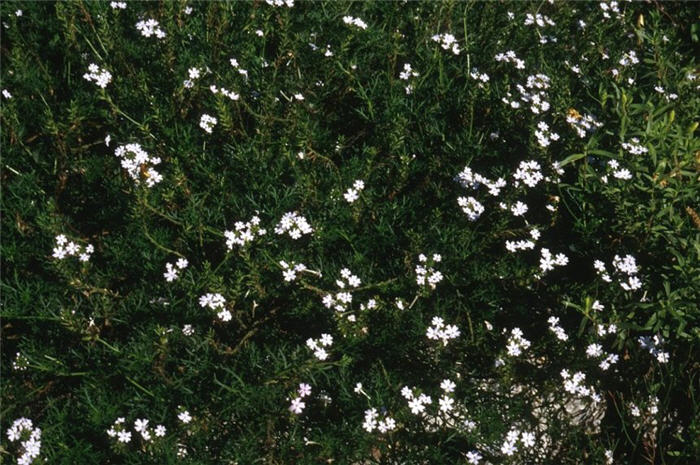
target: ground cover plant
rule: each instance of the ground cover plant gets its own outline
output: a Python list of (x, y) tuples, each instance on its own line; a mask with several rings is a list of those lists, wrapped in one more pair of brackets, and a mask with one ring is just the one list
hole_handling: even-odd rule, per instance
[(27, 464), (373, 464), (691, 464), (700, 454), (700, 415), (697, 404), (700, 272), (700, 144), (697, 139), (700, 75), (695, 60), (699, 30), (695, 5), (682, 3), (580, 2), (314, 2), (269, 0), (249, 2), (2, 2), (1, 140), (2, 146), (2, 388), (0, 462)]

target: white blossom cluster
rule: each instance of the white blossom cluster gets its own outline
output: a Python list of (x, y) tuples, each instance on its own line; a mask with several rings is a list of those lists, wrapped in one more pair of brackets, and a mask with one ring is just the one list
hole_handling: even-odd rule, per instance
[(12, 367), (13, 369), (18, 371), (22, 371), (26, 370), (29, 364), (29, 360), (26, 356), (19, 352), (17, 352), (15, 358), (12, 363)]
[(260, 227), (260, 218), (256, 215), (251, 218), (248, 222), (237, 221), (234, 225), (234, 231), (225, 230), (224, 234), (228, 250), (232, 250), (236, 246), (243, 247), (254, 240), (255, 236), (261, 236), (266, 234), (266, 229)]
[(146, 151), (137, 143), (132, 143), (120, 146), (115, 149), (115, 155), (121, 159), (121, 167), (126, 170), (131, 178), (138, 184), (145, 178), (145, 182), (148, 187), (152, 187), (163, 180), (163, 176), (152, 166), (160, 164), (161, 160), (159, 157), (150, 157)]
[(61, 234), (56, 236), (55, 240), (56, 244), (53, 250), (52, 256), (58, 260), (62, 260), (69, 256), (77, 256), (80, 262), (88, 262), (94, 250), (93, 244), (88, 244), (83, 250), (83, 247), (73, 241), (69, 241), (65, 235)]
[[(627, 254), (625, 257), (615, 256), (612, 263), (613, 267), (619, 274), (624, 275), (626, 279), (620, 279), (619, 283), (622, 288), (627, 291), (639, 289), (642, 285), (641, 281), (638, 277), (637, 274), (639, 270), (635, 258), (631, 255)], [(600, 260), (595, 260), (593, 265), (599, 275), (605, 282), (612, 282), (612, 279), (609, 273), (608, 273), (604, 262)]]
[(312, 390), (310, 385), (306, 383), (300, 383), (297, 390), (298, 396), (292, 399), (289, 409), (292, 413), (299, 414), (305, 409), (306, 403), (302, 399), (310, 395)]
[(327, 359), (328, 354), (324, 347), (330, 347), (333, 343), (333, 339), (331, 335), (323, 333), (319, 339), (315, 339), (311, 338), (307, 339), (306, 344), (308, 348), (314, 352), (314, 356), (318, 359), (322, 361)]
[(655, 335), (652, 337), (641, 336), (637, 339), (641, 347), (647, 349), (652, 356), (657, 359), (658, 362), (663, 363), (667, 363), (670, 357), (669, 353), (661, 350), (663, 343), (663, 339), (659, 335)]
[(296, 275), (308, 270), (306, 266), (302, 263), (293, 263), (295, 262), (288, 263), (282, 259), (279, 263), (283, 270), (283, 276), (285, 281), (288, 282), (294, 281), (298, 276)]
[(7, 429), (6, 434), (10, 442), (20, 442), (20, 451), (21, 455), (17, 458), (18, 465), (30, 465), (39, 456), (41, 447), (41, 429), (34, 427), (32, 420), (22, 417), (14, 421), (11, 426)]
[(313, 229), (305, 218), (296, 212), (286, 212), (283, 216), (275, 228), (275, 233), (279, 235), (288, 234), (293, 239), (298, 239), (302, 237), (302, 235), (311, 234)]
[(618, 3), (617, 1), (605, 2), (604, 1), (599, 3), (599, 6), (603, 12), (603, 16), (606, 20), (611, 18), (611, 13), (613, 13), (617, 19), (621, 18), (622, 14), (619, 9)]
[(126, 9), (127, 5), (126, 2), (121, 2), (113, 1), (110, 3), (110, 7), (113, 9)]
[(469, 74), (471, 78), (477, 81), (478, 81), (478, 87), (483, 88), (485, 83), (489, 82), (490, 78), (488, 74), (484, 73), (480, 73), (478, 69), (473, 67)]
[(83, 75), (83, 78), (90, 82), (94, 81), (97, 86), (103, 89), (111, 82), (112, 76), (110, 72), (105, 69), (102, 69), (97, 65), (93, 63), (88, 66), (88, 72)]
[(2, 92), (2, 96), (6, 99), (10, 99), (12, 98), (12, 94), (6, 89), (3, 89)]
[(215, 85), (211, 85), (209, 89), (214, 94), (219, 94), (219, 93), (227, 97), (231, 100), (236, 101), (240, 99), (240, 94), (236, 93), (237, 92), (227, 90), (226, 88), (222, 87), (217, 88), (217, 86)]
[(516, 87), (520, 94), (521, 101), (530, 104), (530, 109), (533, 114), (540, 114), (548, 111), (551, 105), (547, 100), (547, 95), (546, 91), (550, 86), (550, 78), (544, 74), (528, 75), (524, 88), (520, 83)]
[(294, 0), (265, 0), (265, 3), (271, 6), (280, 7), (285, 6), (290, 8), (294, 6)]
[(564, 329), (559, 325), (559, 318), (553, 316), (548, 319), (549, 327), (550, 331), (554, 333), (559, 340), (564, 341), (568, 341), (568, 336)]
[(425, 405), (429, 405), (433, 403), (431, 397), (423, 393), (417, 396), (414, 395), (413, 389), (409, 388), (408, 386), (404, 386), (401, 391), (402, 396), (408, 401), (408, 405), (410, 409), (413, 414), (417, 415), (421, 414), (425, 412)]
[(551, 131), (548, 125), (544, 121), (540, 121), (537, 125), (537, 129), (535, 132), (535, 136), (538, 142), (541, 147), (548, 147), (551, 143), (551, 142), (559, 140), (560, 137), (558, 133)]
[(447, 33), (442, 34), (437, 34), (432, 36), (432, 41), (439, 43), (444, 50), (451, 50), (454, 55), (459, 55), (461, 51), (458, 43), (454, 35)]
[(640, 63), (639, 62), (639, 60), (637, 56), (635, 51), (632, 50), (624, 54), (623, 55), (618, 62), (620, 66), (626, 67)]
[(355, 180), (352, 188), (348, 188), (348, 190), (343, 195), (345, 199), (348, 203), (352, 203), (359, 198), (359, 194), (365, 187), (364, 181), (360, 180)]
[(604, 372), (612, 365), (618, 362), (619, 358), (618, 354), (609, 354), (604, 351), (601, 344), (597, 343), (592, 343), (587, 346), (586, 350), (586, 354), (588, 358), (596, 358), (605, 357), (599, 364), (599, 366)]
[(541, 248), (540, 268), (543, 273), (554, 269), (554, 266), (563, 266), (567, 265), (569, 261), (567, 256), (563, 253), (559, 253), (555, 256), (552, 255), (548, 248)]
[(344, 312), (347, 310), (347, 306), (352, 302), (352, 294), (344, 289), (357, 288), (361, 283), (360, 278), (355, 275), (347, 268), (343, 268), (340, 273), (342, 278), (335, 281), (340, 291), (334, 295), (330, 294), (325, 295), (323, 299), (323, 304), (328, 308), (333, 308), (339, 312)]
[(217, 316), (221, 321), (227, 322), (232, 319), (232, 315), (229, 310), (225, 309), (224, 307), (226, 300), (221, 294), (217, 293), (209, 293), (202, 295), (199, 299), (199, 305), (202, 307), (207, 307), (213, 310), (218, 310)]
[(450, 339), (454, 339), (460, 336), (460, 331), (456, 325), (445, 325), (442, 317), (434, 316), (431, 322), (431, 326), (427, 328), (426, 335), (430, 340), (441, 340), (444, 346), (446, 346)]
[(201, 75), (201, 70), (196, 67), (192, 67), (188, 69), (188, 79), (184, 80), (182, 85), (186, 88), (190, 88), (194, 87), (194, 84), (195, 80), (199, 79)]
[(467, 166), (455, 177), (457, 181), (466, 188), (477, 189), (480, 184), (485, 185), (488, 189), (490, 195), (494, 196), (498, 196), (502, 188), (506, 186), (506, 182), (504, 178), (499, 178), (495, 181), (492, 181), (485, 177), (479, 174), (474, 172)]
[(179, 271), (183, 270), (187, 267), (189, 263), (187, 259), (183, 258), (179, 258), (174, 265), (170, 262), (166, 263), (166, 271), (163, 275), (167, 282), (171, 282), (179, 278)]
[(557, 24), (547, 16), (536, 13), (535, 15), (528, 13), (524, 22), (524, 25), (531, 25), (535, 24), (536, 26), (541, 28), (545, 26), (545, 25), (554, 26)]
[[(399, 79), (408, 81), (414, 78), (419, 76), (419, 73), (415, 71), (409, 63), (405, 63), (403, 67), (403, 71), (399, 75)], [(408, 84), (405, 88), (406, 94), (411, 94), (414, 88), (412, 84)]]
[(505, 245), (506, 249), (510, 252), (515, 252), (519, 250), (530, 250), (534, 249), (535, 245), (535, 241), (539, 240), (541, 233), (537, 228), (532, 228), (530, 231), (531, 240), (527, 240), (523, 239), (522, 240), (514, 241), (506, 240)]
[(154, 35), (159, 39), (163, 39), (167, 34), (159, 27), (159, 22), (153, 19), (148, 19), (139, 21), (136, 25), (137, 30), (139, 30), (144, 37), (150, 37)]
[(513, 50), (509, 50), (509, 51), (495, 55), (494, 59), (498, 62), (514, 63), (517, 70), (518, 69), (525, 69), (525, 62), (517, 57), (515, 52)]
[[(136, 432), (139, 433), (144, 441), (149, 442), (155, 437), (164, 437), (167, 429), (162, 425), (158, 425), (154, 428), (148, 428), (149, 419), (136, 419), (133, 427)], [(127, 443), (131, 441), (132, 434), (124, 428), (125, 418), (119, 417), (107, 432), (108, 435), (113, 438), (116, 437), (119, 442)]]
[(514, 184), (515, 187), (519, 187), (523, 183), (529, 187), (534, 187), (545, 178), (541, 170), (541, 166), (536, 160), (530, 160), (528, 161), (521, 161), (516, 171), (514, 172), (513, 177), (515, 179)]
[(484, 206), (473, 197), (469, 196), (470, 197), (461, 197), (457, 198), (458, 204), (462, 209), (462, 210), (467, 216), (470, 221), (476, 221), (485, 210)]
[(526, 431), (521, 432), (518, 428), (512, 427), (506, 435), (506, 437), (503, 442), (500, 449), (501, 453), (507, 456), (511, 456), (518, 452), (518, 445), (519, 445), (526, 449), (532, 449), (535, 445), (535, 436), (533, 433)]
[(564, 368), (560, 373), (560, 375), (564, 381), (564, 390), (569, 393), (574, 395), (579, 398), (584, 398), (589, 397), (593, 402), (598, 403), (603, 399), (594, 391), (592, 387), (582, 384), (585, 380), (585, 374), (581, 372), (577, 372), (572, 375)]
[(628, 152), (633, 155), (640, 155), (648, 152), (647, 148), (639, 144), (639, 139), (635, 137), (630, 139), (630, 142), (622, 143), (622, 148)]
[(383, 420), (378, 420), (379, 416), (376, 408), (365, 410), (365, 417), (362, 426), (365, 431), (372, 433), (375, 429), (382, 433), (394, 430), (396, 427), (396, 420), (385, 414)]
[(416, 265), (415, 271), (416, 273), (416, 281), (419, 286), (428, 286), (432, 289), (435, 289), (437, 283), (441, 282), (443, 278), (442, 272), (433, 269), (432, 264), (441, 262), (441, 255), (434, 253), (430, 262), (425, 254), (419, 254), (419, 260), (420, 264)]
[(520, 356), (522, 352), (530, 347), (531, 342), (523, 337), (523, 331), (517, 327), (512, 329), (506, 347), (508, 355), (514, 357)]
[(200, 119), (199, 126), (206, 132), (210, 134), (212, 133), (214, 128), (218, 122), (217, 118), (207, 114), (203, 114)]
[(567, 114), (566, 121), (577, 133), (580, 138), (584, 138), (588, 132), (591, 132), (598, 128), (602, 127), (602, 123), (596, 121), (594, 117), (588, 114), (584, 115), (581, 115), (574, 111), (571, 111)]
[[(607, 167), (613, 170), (612, 174), (614, 178), (624, 180), (628, 180), (632, 179), (632, 173), (626, 168), (620, 168), (620, 165), (618, 161), (614, 159), (608, 161)], [(608, 179), (607, 175), (601, 177), (601, 180), (605, 183), (607, 183)]]
[(363, 30), (367, 28), (367, 24), (361, 19), (350, 16), (344, 16), (343, 18), (343, 22), (348, 25), (352, 25), (359, 28)]

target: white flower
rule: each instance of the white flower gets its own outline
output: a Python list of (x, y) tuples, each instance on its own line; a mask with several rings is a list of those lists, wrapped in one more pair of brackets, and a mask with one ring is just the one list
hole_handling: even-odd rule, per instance
[(203, 114), (200, 119), (200, 122), (199, 126), (207, 133), (211, 134), (214, 127), (218, 121), (216, 118), (211, 116), (207, 114)]
[(187, 424), (191, 422), (192, 418), (188, 411), (184, 410), (178, 414), (178, 418), (182, 423)]
[(467, 461), (468, 461), (470, 465), (478, 465), (480, 462), (482, 458), (481, 454), (477, 451), (471, 451), (466, 453)]
[(353, 25), (363, 30), (367, 28), (367, 24), (362, 20), (359, 18), (355, 18), (351, 16), (344, 16), (343, 18), (343, 22), (348, 25)]
[(150, 37), (154, 35), (158, 38), (161, 39), (166, 36), (165, 32), (160, 29), (159, 22), (152, 19), (148, 19), (140, 21), (136, 24), (136, 28), (141, 32), (142, 36), (146, 37)]
[(450, 397), (443, 395), (439, 400), (440, 410), (444, 412), (448, 412), (452, 410), (453, 408), (454, 403), (454, 399)]
[(94, 81), (97, 86), (104, 89), (111, 82), (112, 76), (110, 72), (104, 69), (101, 69), (94, 63), (89, 66), (89, 72), (83, 75), (84, 79), (90, 81)]
[(297, 398), (293, 399), (289, 408), (292, 412), (296, 414), (300, 414), (303, 410), (305, 407), (305, 402), (302, 401), (301, 398), (297, 397)]
[(286, 233), (293, 239), (298, 239), (303, 235), (310, 234), (313, 232), (313, 228), (309, 224), (306, 218), (297, 214), (297, 212), (289, 212), (284, 214), (277, 226), (275, 228), (275, 234), (281, 235)]
[(157, 425), (154, 431), (156, 437), (161, 437), (165, 436), (166, 430), (166, 428), (162, 425)]
[(470, 221), (475, 221), (485, 210), (482, 204), (477, 201), (474, 197), (458, 197), (458, 204), (462, 209), (467, 216)]
[(448, 379), (444, 379), (446, 380), (443, 380), (440, 386), (443, 391), (448, 392), (454, 392), (456, 385), (455, 383)]
[(302, 398), (307, 396), (311, 394), (311, 387), (309, 384), (305, 383), (301, 383), (299, 386), (298, 390), (298, 394), (300, 398)]

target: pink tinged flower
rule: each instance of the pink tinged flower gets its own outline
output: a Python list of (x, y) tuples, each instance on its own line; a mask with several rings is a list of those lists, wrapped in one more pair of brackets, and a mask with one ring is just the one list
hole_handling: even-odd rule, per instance
[(301, 398), (297, 397), (298, 398), (293, 399), (289, 408), (291, 412), (292, 412), (296, 414), (300, 414), (303, 410), (305, 407), (305, 402), (302, 401)]

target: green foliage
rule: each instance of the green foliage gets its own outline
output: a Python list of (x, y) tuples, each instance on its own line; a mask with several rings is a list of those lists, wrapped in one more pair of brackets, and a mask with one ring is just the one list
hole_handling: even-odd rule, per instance
[[(606, 463), (605, 450), (614, 451), (615, 463), (687, 464), (700, 454), (698, 342), (700, 335), (700, 164), (698, 76), (692, 51), (697, 39), (697, 17), (691, 5), (626, 3), (606, 20), (598, 3), (466, 2), (297, 2), (291, 9), (258, 2), (195, 2), (187, 15), (185, 2), (129, 2), (125, 10), (110, 8), (109, 2), (64, 2), (2, 2), (2, 87), (13, 95), (2, 99), (2, 438), (0, 463), (15, 463), (19, 446), (4, 434), (15, 418), (28, 417), (43, 430), (40, 463), (82, 464), (153, 463), (467, 463), (466, 453), (477, 449), (489, 463)], [(405, 385), (432, 396), (436, 412), (443, 378), (457, 382), (454, 398), (476, 428), (435, 426), (411, 412), (400, 391)], [(586, 383), (601, 394), (604, 414), (597, 427), (568, 418), (569, 397), (562, 387), (561, 369), (586, 372)], [(151, 188), (133, 182), (114, 153), (115, 147), (136, 142), (155, 158), (164, 180)], [(637, 258), (643, 288), (630, 292), (597, 276), (592, 262), (629, 254)], [(550, 76), (549, 111), (535, 115), (526, 103), (514, 110), (502, 100), (518, 100), (517, 85), (538, 72)], [(322, 304), (346, 266), (363, 281), (353, 292), (354, 322)], [(227, 250), (224, 232), (258, 214), (267, 233), (246, 246)], [(433, 290), (416, 286), (415, 267), (421, 254), (441, 253), (443, 281)], [(509, 187), (496, 199), (482, 187), (471, 193), (454, 178), (467, 166), (490, 179), (505, 178)], [(508, 457), (499, 448), (512, 427), (536, 431), (539, 450)], [(513, 188), (513, 174), (522, 160), (537, 160), (550, 180), (533, 189)], [(296, 241), (273, 232), (280, 217), (293, 210), (307, 218), (315, 232)], [(96, 249), (88, 262), (51, 257), (58, 234)], [(461, 336), (444, 345), (425, 336), (435, 315), (460, 328)], [(399, 427), (385, 434), (362, 430), (365, 409), (392, 416)], [(225, 323), (197, 302), (206, 293), (222, 293), (233, 319)], [(621, 359), (607, 372), (586, 356), (586, 346), (597, 341)], [(165, 437), (143, 442), (130, 425), (141, 417), (168, 428)], [(510, 330), (518, 327), (532, 343), (524, 359), (506, 355)], [(569, 264), (543, 274), (538, 267), (541, 247), (567, 254)], [(602, 127), (579, 138), (566, 119), (568, 114), (593, 115)], [(335, 337), (327, 360), (317, 360), (304, 342), (327, 332)], [(533, 226), (543, 233), (534, 250), (507, 253), (504, 242), (526, 238)], [(112, 72), (112, 81), (103, 90), (82, 77), (92, 62)], [(456, 200), (472, 194), (485, 204), (485, 213), (469, 222)], [(659, 363), (637, 338), (661, 337), (669, 362)], [(147, 17), (158, 20), (166, 38), (143, 37), (134, 25)], [(313, 386), (302, 414), (288, 410), (300, 382)], [(134, 439), (123, 445), (105, 432), (122, 416)], [(562, 136), (545, 149), (534, 135), (540, 120)], [(165, 265), (182, 257), (190, 262), (173, 283), (164, 280)], [(453, 33), (462, 50), (457, 56), (431, 39), (438, 33)], [(309, 266), (295, 282), (284, 282), (282, 260)], [(556, 27), (523, 26), (527, 12), (551, 16)], [(530, 205), (525, 221), (498, 207), (521, 200)], [(525, 71), (493, 59), (510, 49), (525, 61)], [(348, 204), (342, 195), (359, 179), (366, 184), (357, 201)], [(570, 340), (558, 341), (547, 326), (555, 315)], [(633, 156), (621, 146), (635, 138), (649, 152)], [(218, 118), (211, 135), (198, 127), (203, 113)], [(629, 181), (614, 178), (611, 159), (631, 173)], [(618, 61), (633, 49), (641, 63), (625, 68)], [(240, 94), (238, 101), (210, 91), (211, 84)], [(614, 336), (598, 337), (598, 324), (618, 326)], [(367, 30), (343, 23), (346, 15), (363, 18)], [(191, 87), (183, 85), (192, 66), (202, 71)], [(418, 74), (407, 81), (398, 77), (408, 62)], [(656, 397), (658, 412), (634, 416), (631, 404), (648, 413)], [(473, 68), (490, 76), (487, 83), (469, 77)], [(186, 425), (177, 416), (186, 408), (194, 419)], [(551, 164), (565, 168), (558, 183)], [(358, 310), (371, 298), (377, 308)], [(229, 63), (234, 57), (247, 76)]]

